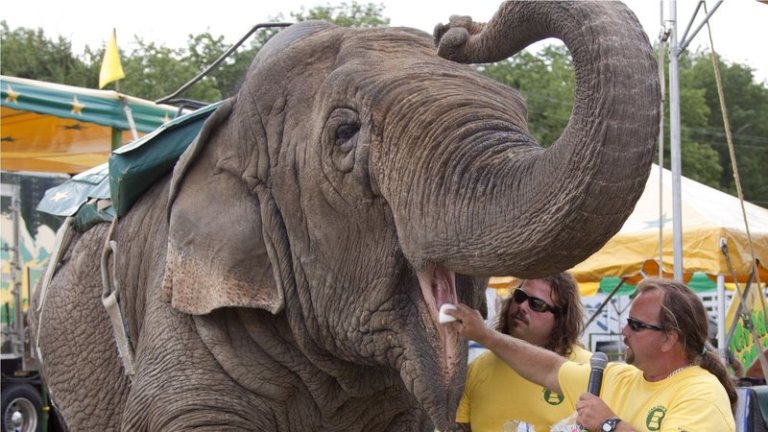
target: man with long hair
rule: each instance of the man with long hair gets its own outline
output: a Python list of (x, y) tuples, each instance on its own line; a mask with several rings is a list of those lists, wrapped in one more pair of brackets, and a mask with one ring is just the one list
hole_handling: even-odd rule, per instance
[[(489, 431), (500, 431), (506, 422), (523, 421), (533, 426), (535, 430), (548, 431), (552, 425), (566, 417), (572, 412), (562, 395), (548, 390), (523, 378), (492, 351), (487, 351), (470, 363), (463, 396), (458, 409), (456, 421), (461, 430), (478, 432)], [(540, 279), (522, 280), (510, 296), (503, 301), (496, 328), (498, 332), (518, 338), (578, 362), (588, 362), (591, 353), (579, 345), (579, 337), (583, 329), (584, 315), (576, 282), (569, 273), (559, 273), (552, 276)]]
[(463, 304), (447, 313), (458, 320), (451, 325), (465, 338), (477, 341), (491, 350), (524, 377), (564, 396), (569, 400), (575, 400), (576, 422), (591, 431), (616, 432), (666, 430), (708, 432), (722, 432), (735, 431), (733, 412), (737, 396), (723, 363), (707, 343), (708, 327), (706, 311), (699, 297), (683, 284), (667, 280), (647, 279), (638, 285), (638, 294), (632, 303), (627, 324), (622, 331), (627, 348), (626, 363), (609, 363), (605, 369), (600, 398), (586, 392), (591, 366), (570, 361), (550, 351), (485, 327), (478, 312)]

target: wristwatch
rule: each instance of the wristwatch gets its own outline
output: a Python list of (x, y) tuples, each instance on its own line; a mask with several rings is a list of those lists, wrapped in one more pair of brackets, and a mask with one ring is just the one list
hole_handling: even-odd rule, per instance
[(619, 418), (615, 417), (611, 417), (603, 422), (603, 423), (600, 430), (603, 432), (615, 432), (618, 424), (621, 420)]

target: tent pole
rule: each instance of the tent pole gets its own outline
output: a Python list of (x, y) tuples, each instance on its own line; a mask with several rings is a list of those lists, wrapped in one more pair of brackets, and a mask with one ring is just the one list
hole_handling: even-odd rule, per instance
[(681, 163), (680, 106), (678, 63), (679, 49), (677, 35), (677, 15), (676, 0), (671, 0), (669, 8), (670, 18), (670, 64), (669, 68), (670, 116), (670, 142), (671, 158), (673, 234), (674, 280), (682, 283), (683, 277), (681, 197)]
[(597, 317), (602, 311), (608, 303), (614, 296), (625, 282), (626, 278), (622, 278), (616, 286), (601, 304), (592, 316), (588, 320), (584, 327), (586, 330), (589, 326)]
[(725, 352), (728, 348), (725, 339), (725, 321), (726, 317), (725, 300), (725, 279), (723, 274), (717, 274), (717, 311), (718, 315), (717, 324), (717, 335), (718, 347), (724, 359)]
[(126, 118), (129, 124), (130, 130), (132, 134), (133, 140), (138, 140), (139, 136), (138, 135), (137, 130), (130, 106), (125, 98), (121, 98), (124, 111), (126, 115)]
[[(659, 266), (658, 273), (658, 278), (663, 278), (663, 261), (664, 257), (663, 234), (664, 227), (663, 198), (664, 186), (663, 182), (664, 162), (664, 126), (665, 120), (664, 116), (666, 100), (666, 93), (662, 88), (661, 92), (660, 105), (658, 147), (659, 203), (659, 251), (658, 262)], [(664, 30), (659, 37), (658, 62), (657, 60), (659, 78), (659, 82), (663, 85), (666, 81), (664, 70), (665, 45), (667, 45), (669, 34), (669, 30)], [(664, 28), (663, 0), (660, 0), (660, 23), (663, 30)]]
[[(692, 21), (689, 24), (683, 36), (684, 40), (682, 45), (679, 44), (677, 32), (677, 0), (671, 0), (669, 9), (670, 15), (670, 63), (669, 67), (670, 71), (669, 89), (670, 93), (670, 141), (672, 184), (673, 243), (674, 269), (674, 281), (683, 282), (682, 218), (681, 189), (681, 150), (680, 119), (679, 68), (678, 61), (681, 53), (705, 23), (700, 24), (689, 39), (685, 40)], [(721, 0), (703, 21), (706, 22), (723, 1)], [(693, 19), (701, 6), (701, 1), (695, 10)]]

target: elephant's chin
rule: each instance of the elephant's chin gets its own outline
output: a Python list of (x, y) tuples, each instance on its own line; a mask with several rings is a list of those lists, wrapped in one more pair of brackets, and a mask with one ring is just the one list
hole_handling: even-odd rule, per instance
[[(407, 389), (416, 399), (438, 429), (445, 430), (455, 423), (455, 411), (461, 396), (465, 377), (467, 353), (467, 344), (452, 327), (438, 322), (438, 312), (441, 305), (448, 303), (455, 304), (470, 297), (460, 296), (456, 293), (466, 294), (477, 289), (476, 284), (466, 277), (459, 277), (453, 272), (439, 265), (431, 265), (417, 274), (421, 296), (418, 300), (413, 296), (418, 312), (417, 332), (405, 332), (410, 335), (404, 344), (405, 351), (404, 362), (399, 366), (401, 377)], [(461, 286), (457, 287), (457, 279)]]
[[(413, 363), (407, 364), (401, 371), (401, 377), (407, 389), (415, 398), (432, 421), (437, 430), (448, 430), (455, 422), (455, 412), (461, 397), (465, 378), (466, 361), (461, 361), (453, 369), (453, 373), (447, 376), (435, 366), (433, 362), (411, 356)], [(457, 351), (466, 360), (467, 351), (466, 344)], [(420, 348), (416, 345), (413, 349), (415, 355)]]

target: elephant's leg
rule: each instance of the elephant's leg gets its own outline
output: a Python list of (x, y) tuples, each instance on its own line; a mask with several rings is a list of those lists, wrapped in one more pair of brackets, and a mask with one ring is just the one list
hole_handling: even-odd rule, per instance
[(71, 430), (115, 430), (123, 409), (129, 384), (118, 355), (107, 314), (101, 302), (102, 289), (99, 266), (103, 239), (108, 229), (108, 224), (100, 224), (78, 238), (66, 254), (49, 287), (40, 311), (36, 312), (40, 301), (37, 297), (31, 306), (33, 319), (35, 323), (30, 338), (34, 348), (37, 336), (36, 330), (39, 325), (39, 344), (42, 348), (44, 378), (54, 401)]

